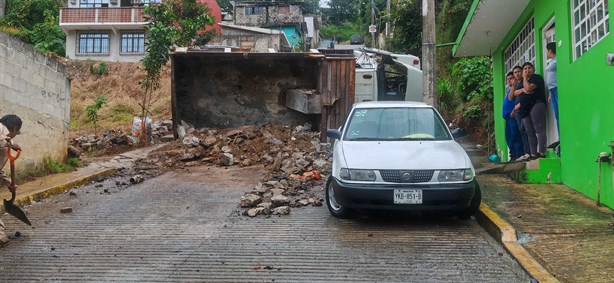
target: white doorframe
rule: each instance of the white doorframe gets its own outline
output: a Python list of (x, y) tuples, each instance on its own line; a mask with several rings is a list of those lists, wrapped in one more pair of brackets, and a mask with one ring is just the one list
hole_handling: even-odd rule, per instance
[[(545, 80), (545, 68), (547, 64), (547, 51), (546, 47), (547, 43), (552, 42), (556, 42), (555, 31), (555, 19), (556, 18), (552, 17), (545, 26), (542, 31), (542, 50), (543, 68), (541, 73)], [(547, 146), (557, 141), (559, 141), (559, 137), (557, 129), (556, 122), (553, 109), (551, 104), (547, 103), (546, 123), (547, 127), (546, 131), (547, 139)], [(549, 92), (546, 85), (546, 101), (549, 95)], [(560, 110), (559, 113), (560, 116)]]

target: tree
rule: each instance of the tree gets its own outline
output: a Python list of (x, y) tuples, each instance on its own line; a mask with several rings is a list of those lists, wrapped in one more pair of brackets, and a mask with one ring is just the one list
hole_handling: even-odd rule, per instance
[(364, 0), (357, 1), (355, 0), (328, 0), (327, 5), (328, 3), (329, 8), (325, 12), (326, 21), (335, 25), (339, 25), (345, 22), (354, 20), (359, 13), (360, 6)]
[[(149, 34), (146, 45), (146, 52), (144, 58), (140, 61), (147, 73), (146, 77), (140, 82), (144, 89), (144, 93), (142, 106), (141, 120), (146, 122), (146, 117), (151, 101), (151, 96), (153, 91), (159, 88), (160, 84), (160, 72), (162, 68), (170, 59), (170, 52), (172, 48), (177, 46), (186, 47), (198, 46), (204, 44), (212, 39), (217, 32), (213, 29), (208, 32), (204, 31), (207, 25), (211, 25), (215, 22), (209, 14), (209, 10), (206, 5), (195, 0), (169, 0), (159, 4), (154, 4), (146, 7), (145, 12), (148, 16), (149, 23), (147, 27)], [(146, 123), (142, 122), (142, 132), (146, 133)], [(146, 135), (142, 135), (142, 141), (145, 141)]]
[[(42, 52), (52, 52), (61, 56), (65, 56), (65, 35), (59, 27), (58, 17), (60, 8), (64, 2), (63, 0), (8, 0), (6, 4), (6, 16), (0, 19), (0, 26), (10, 27), (14, 30), (11, 34), (18, 37), (23, 41), (32, 45), (38, 50)], [(10, 32), (11, 29), (4, 29)]]
[(87, 106), (85, 110), (85, 113), (90, 120), (94, 122), (95, 133), (97, 134), (98, 109), (99, 110), (105, 103), (106, 105), (106, 98), (103, 96), (99, 96), (93, 104)]

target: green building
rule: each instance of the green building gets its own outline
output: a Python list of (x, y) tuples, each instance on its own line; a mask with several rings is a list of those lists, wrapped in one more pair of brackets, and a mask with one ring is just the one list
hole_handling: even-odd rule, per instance
[[(614, 11), (613, 0), (475, 0), (452, 52), (458, 57), (473, 56), (493, 56), (493, 70), (496, 141), (498, 154), (506, 160), (508, 151), (505, 139), (505, 123), (501, 115), (501, 107), (505, 94), (505, 76), (513, 67), (528, 61), (535, 65), (536, 73), (543, 75), (547, 63), (546, 43), (555, 42), (557, 49), (557, 72), (559, 107), (560, 139), (557, 131), (551, 104), (548, 104), (547, 127), (548, 145), (560, 141), (559, 154), (551, 150), (547, 153), (547, 157), (530, 162), (519, 176), (522, 181), (533, 183), (561, 183), (614, 209), (614, 172), (611, 155), (614, 150), (614, 36), (609, 32), (614, 20), (609, 15)], [(597, 162), (599, 155), (606, 155), (601, 162)]]

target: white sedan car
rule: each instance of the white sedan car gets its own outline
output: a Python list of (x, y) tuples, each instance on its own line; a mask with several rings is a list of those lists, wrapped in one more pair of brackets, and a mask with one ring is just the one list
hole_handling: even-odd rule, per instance
[(467, 154), (455, 140), (440, 115), (433, 107), (423, 103), (399, 101), (387, 101), (383, 102), (363, 102), (355, 104), (341, 129), (328, 129), (327, 136), (334, 139), (332, 173), (327, 183), (326, 200), (328, 208), (333, 216), (342, 218), (350, 216), (352, 211), (359, 208), (366, 209), (433, 210), (449, 210), (457, 212), (463, 217), (468, 217), (478, 211), (481, 200), (480, 188), (475, 178), (475, 170)]

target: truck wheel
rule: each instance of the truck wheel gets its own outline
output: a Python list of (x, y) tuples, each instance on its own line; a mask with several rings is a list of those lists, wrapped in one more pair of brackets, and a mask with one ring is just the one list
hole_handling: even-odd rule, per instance
[(473, 198), (471, 201), (470, 206), (466, 208), (459, 213), (459, 217), (465, 219), (467, 219), (476, 214), (479, 210), (479, 209), (481, 202), (481, 190), (480, 185), (476, 183), (475, 193)]
[(341, 218), (347, 218), (352, 214), (352, 210), (344, 207), (336, 201), (334, 194), (333, 181), (332, 175), (328, 180), (326, 186), (326, 203), (328, 208), (330, 212), (334, 217)]

